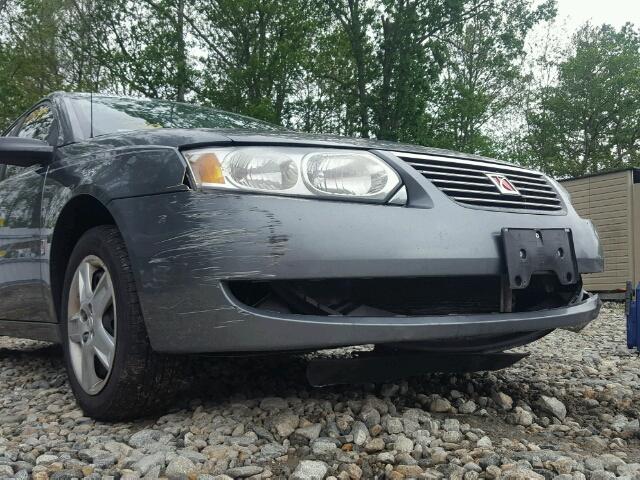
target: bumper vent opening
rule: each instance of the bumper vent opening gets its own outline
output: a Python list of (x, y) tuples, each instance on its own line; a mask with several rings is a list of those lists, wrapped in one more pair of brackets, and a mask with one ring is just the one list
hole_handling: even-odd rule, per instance
[[(425, 155), (396, 153), (402, 160), (410, 165), (448, 196), (459, 203), (482, 208), (534, 211), (553, 213), (563, 211), (563, 205), (556, 191), (542, 174), (525, 169), (495, 163)], [(519, 195), (502, 194), (488, 175), (499, 175), (504, 177), (518, 190)]]
[[(501, 299), (502, 285), (500, 276), (463, 276), (459, 277), (437, 277), (370, 279), (344, 279), (265, 281), (232, 281), (228, 283), (229, 290), (240, 303), (255, 308), (276, 313), (324, 316), (377, 317), (481, 314), (486, 313), (499, 313), (502, 308)], [(568, 305), (581, 290), (581, 284), (562, 286), (555, 275), (534, 275), (529, 286), (525, 289), (513, 291), (511, 310), (515, 312), (554, 308)]]

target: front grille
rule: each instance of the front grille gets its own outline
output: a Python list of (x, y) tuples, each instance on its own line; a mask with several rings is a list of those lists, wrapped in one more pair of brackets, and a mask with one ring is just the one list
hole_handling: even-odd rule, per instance
[[(427, 155), (411, 154), (396, 152), (395, 154), (418, 171), (448, 196), (461, 204), (494, 209), (511, 209), (548, 212), (557, 212), (563, 209), (562, 203), (556, 191), (542, 174), (521, 168), (489, 162), (457, 159)], [(519, 196), (502, 194), (486, 174), (497, 174), (505, 176), (520, 192)]]

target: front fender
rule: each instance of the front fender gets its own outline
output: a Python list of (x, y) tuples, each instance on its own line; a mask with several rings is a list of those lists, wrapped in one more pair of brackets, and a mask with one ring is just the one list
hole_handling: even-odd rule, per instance
[[(53, 206), (63, 205), (76, 195), (86, 194), (94, 196), (104, 204), (108, 204), (113, 199), (156, 194), (184, 190), (188, 188), (184, 183), (187, 167), (186, 162), (176, 148), (163, 146), (128, 146), (79, 154), (68, 154), (64, 147), (58, 150), (56, 159), (49, 167), (45, 184), (45, 196)], [(55, 209), (45, 212), (45, 226), (55, 215)]]
[[(53, 288), (53, 279), (51, 263), (55, 232), (67, 232), (75, 228), (76, 215), (89, 215), (96, 218), (85, 218), (87, 224), (100, 221), (100, 215), (107, 216), (111, 214), (110, 205), (112, 200), (188, 190), (188, 186), (184, 184), (187, 167), (185, 161), (176, 148), (163, 146), (121, 146), (109, 149), (96, 148), (89, 143), (59, 148), (56, 153), (56, 157), (47, 170), (44, 183), (41, 208), (41, 231), (43, 264), (40, 270), (44, 281)], [(47, 292), (51, 320), (56, 320), (55, 299), (58, 293), (52, 291), (50, 296)], [(56, 282), (61, 282), (57, 275)]]

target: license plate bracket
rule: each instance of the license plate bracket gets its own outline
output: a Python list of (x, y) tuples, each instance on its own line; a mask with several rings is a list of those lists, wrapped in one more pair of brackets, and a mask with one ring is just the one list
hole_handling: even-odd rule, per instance
[(524, 289), (530, 284), (532, 274), (544, 272), (555, 272), (561, 285), (574, 285), (578, 280), (578, 272), (571, 230), (562, 228), (558, 229), (537, 229), (503, 228), (502, 235), (504, 254), (510, 288), (515, 289)]

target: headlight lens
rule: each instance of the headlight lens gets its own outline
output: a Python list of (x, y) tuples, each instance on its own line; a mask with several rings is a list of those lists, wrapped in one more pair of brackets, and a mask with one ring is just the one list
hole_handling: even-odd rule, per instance
[(230, 148), (211, 148), (184, 152), (198, 186), (205, 188), (216, 188), (304, 196), (327, 197), (384, 203), (401, 187), (402, 183), (398, 174), (383, 160), (368, 152), (343, 150), (317, 149), (286, 147), (248, 147)]
[(389, 181), (388, 167), (380, 160), (373, 158), (368, 154), (358, 153), (313, 153), (304, 157), (302, 164), (305, 183), (313, 190), (321, 194), (336, 195), (371, 196), (375, 196), (384, 190)]
[(247, 149), (242, 149), (229, 154), (223, 165), (223, 172), (225, 165), (230, 180), (237, 186), (255, 190), (278, 191), (284, 191), (292, 189), (298, 181), (299, 173), (298, 167), (294, 161), (286, 155), (273, 152), (265, 152), (259, 155)]

